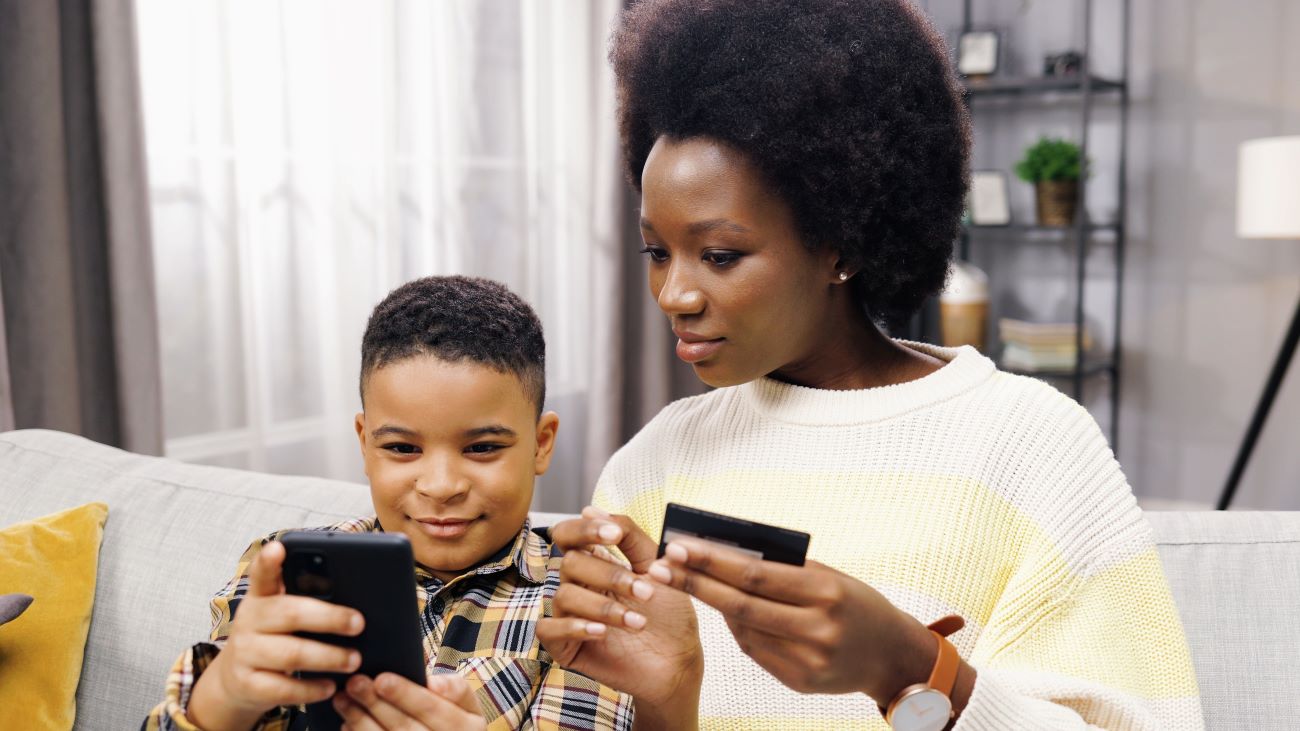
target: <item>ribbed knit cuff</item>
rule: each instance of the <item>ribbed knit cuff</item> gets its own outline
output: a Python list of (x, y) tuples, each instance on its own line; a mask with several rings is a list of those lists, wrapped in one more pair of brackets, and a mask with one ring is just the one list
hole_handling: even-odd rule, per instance
[(1044, 700), (1024, 695), (997, 677), (996, 671), (980, 670), (967, 705), (954, 727), (953, 731), (1007, 731), (1013, 729), (1017, 731), (1058, 731), (1089, 728), (1073, 710)]

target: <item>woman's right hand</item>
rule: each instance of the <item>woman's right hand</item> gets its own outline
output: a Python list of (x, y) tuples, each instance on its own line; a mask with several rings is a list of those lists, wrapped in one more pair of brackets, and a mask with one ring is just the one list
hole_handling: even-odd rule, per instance
[(352, 636), (360, 634), (365, 620), (356, 610), (307, 597), (286, 594), (280, 570), (286, 553), (280, 542), (270, 542), (261, 549), (250, 565), (247, 592), (240, 602), (223, 649), (196, 681), (186, 712), (192, 723), (209, 731), (249, 728), (266, 712), (278, 706), (303, 704), (329, 699), (337, 690), (333, 681), (326, 679), (303, 679), (292, 676), (294, 671), (352, 673), (360, 667), (360, 655), (354, 650), (296, 636), (296, 631)]
[[(648, 579), (644, 574), (656, 559), (657, 544), (626, 516), (614, 516), (589, 506), (580, 517), (551, 527), (551, 542), (565, 552), (561, 567), (561, 583), (553, 601), (553, 616), (539, 621), (536, 634), (556, 662), (632, 696), (636, 703), (636, 728), (691, 728), (696, 724), (703, 662), (696, 617), (689, 595)], [(616, 546), (630, 562), (630, 570), (614, 560), (605, 547)]]

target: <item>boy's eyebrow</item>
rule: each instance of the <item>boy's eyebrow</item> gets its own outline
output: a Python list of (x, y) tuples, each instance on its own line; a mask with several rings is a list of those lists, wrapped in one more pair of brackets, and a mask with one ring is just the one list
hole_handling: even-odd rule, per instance
[(417, 432), (411, 429), (394, 425), (388, 425), (386, 424), (374, 430), (371, 435), (375, 439), (388, 435), (394, 435), (410, 437), (417, 436)]
[(503, 425), (493, 424), (466, 430), (464, 434), (468, 437), (474, 437), (486, 435), (500, 436), (514, 438), (518, 434), (512, 429)]

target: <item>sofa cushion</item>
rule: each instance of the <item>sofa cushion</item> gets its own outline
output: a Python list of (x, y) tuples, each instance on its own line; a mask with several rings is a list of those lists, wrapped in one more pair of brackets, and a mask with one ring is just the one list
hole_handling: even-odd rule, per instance
[(0, 706), (9, 728), (58, 731), (70, 728), (75, 717), (75, 699), (91, 617), (96, 581), (97, 561), (108, 511), (103, 503), (92, 503), (0, 529), (0, 586), (18, 589), (32, 596), (34, 606), (21, 617), (0, 629)]
[(1288, 719), (1300, 718), (1300, 697), (1295, 680), (1300, 666), (1300, 637), (1289, 624), (1300, 601), (1300, 512), (1205, 512), (1148, 512), (1166, 574), (1184, 626), (1197, 675), (1207, 729), (1258, 729), (1290, 726)]
[(207, 635), (211, 624), (207, 599), (229, 579), (243, 550), (253, 539), (280, 528), (323, 525), (371, 512), (370, 492), (363, 485), (310, 478), (274, 476), (135, 455), (59, 432), (29, 430), (0, 434), (0, 526), (95, 500), (108, 504), (112, 517), (106, 527), (100, 558), (94, 608), (77, 699), (76, 729), (94, 730), (138, 728), (151, 706), (161, 701), (168, 670), (183, 648)]

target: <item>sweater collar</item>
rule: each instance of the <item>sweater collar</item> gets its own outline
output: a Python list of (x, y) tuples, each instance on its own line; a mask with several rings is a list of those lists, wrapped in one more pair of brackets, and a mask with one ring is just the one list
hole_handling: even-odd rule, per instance
[(789, 384), (765, 377), (738, 386), (754, 408), (764, 415), (779, 421), (812, 426), (860, 424), (882, 421), (953, 398), (974, 388), (997, 372), (994, 363), (971, 346), (948, 348), (900, 340), (900, 345), (945, 361), (945, 365), (935, 372), (916, 380), (894, 385), (857, 390), (825, 390)]

